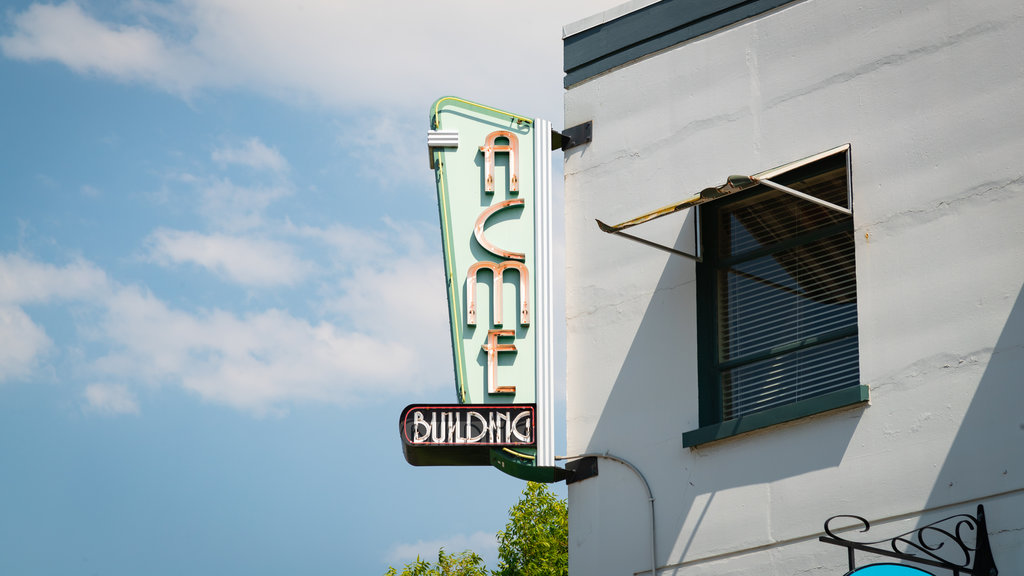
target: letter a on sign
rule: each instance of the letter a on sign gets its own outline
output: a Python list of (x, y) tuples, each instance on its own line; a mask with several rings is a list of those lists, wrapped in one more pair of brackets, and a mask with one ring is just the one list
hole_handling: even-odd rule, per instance
[[(485, 181), (485, 192), (493, 193), (495, 189), (494, 177), (496, 152), (507, 152), (509, 156), (509, 185), (508, 189), (511, 194), (519, 191), (518, 173), (518, 137), (510, 131), (496, 131), (489, 134), (486, 138), (486, 144), (479, 149), (484, 153)], [(496, 145), (497, 138), (503, 138), (508, 141), (508, 145)]]

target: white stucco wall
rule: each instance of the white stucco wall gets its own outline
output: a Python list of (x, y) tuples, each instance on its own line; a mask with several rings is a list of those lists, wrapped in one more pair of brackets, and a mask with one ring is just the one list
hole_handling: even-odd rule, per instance
[[(568, 453), (607, 452), (631, 461), (649, 479), (656, 501), (658, 563), (665, 574), (843, 574), (846, 551), (816, 542), (824, 519), (846, 512), (900, 528), (986, 505), (997, 564), (1004, 575), (1024, 570), (1024, 21), (1024, 4), (1017, 1), (806, 0), (638, 61), (570, 88), (565, 95), (565, 126), (594, 121), (594, 142), (565, 153)], [(754, 173), (846, 143), (852, 146), (861, 377), (872, 393), (869, 405), (788, 424), (689, 450), (682, 447), (680, 434), (698, 426), (694, 263), (599, 231), (594, 219), (617, 223), (723, 182), (727, 174)], [(571, 574), (629, 574), (650, 570), (648, 507), (642, 484), (623, 466), (601, 461), (600, 476), (569, 486)], [(668, 243), (692, 245), (692, 220), (682, 213), (632, 230)]]

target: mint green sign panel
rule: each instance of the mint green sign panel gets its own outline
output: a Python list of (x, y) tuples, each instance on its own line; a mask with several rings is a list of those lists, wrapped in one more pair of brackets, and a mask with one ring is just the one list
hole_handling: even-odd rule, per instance
[(465, 404), (523, 404), (536, 402), (536, 346), (534, 308), (535, 237), (534, 120), (453, 97), (444, 97), (435, 102), (430, 111), (431, 135), (427, 137), (437, 184), (458, 402)]

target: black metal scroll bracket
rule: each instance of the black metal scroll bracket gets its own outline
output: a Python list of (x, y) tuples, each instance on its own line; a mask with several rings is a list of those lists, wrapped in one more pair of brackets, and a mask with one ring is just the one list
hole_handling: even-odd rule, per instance
[[(966, 514), (955, 515), (888, 539), (865, 542), (857, 542), (837, 536), (830, 525), (837, 519), (855, 519), (863, 525), (862, 534), (870, 529), (870, 523), (862, 517), (851, 515), (838, 515), (828, 519), (823, 526), (826, 534), (818, 539), (822, 542), (847, 547), (850, 572), (856, 569), (854, 551), (858, 550), (920, 564), (950, 570), (954, 576), (965, 574), (975, 576), (997, 576), (998, 572), (991, 552), (983, 506), (979, 504), (976, 517)], [(973, 548), (963, 537), (975, 532)]]

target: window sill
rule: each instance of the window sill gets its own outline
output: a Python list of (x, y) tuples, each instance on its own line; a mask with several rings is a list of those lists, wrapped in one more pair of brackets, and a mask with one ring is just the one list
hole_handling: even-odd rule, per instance
[(683, 433), (682, 438), (683, 447), (692, 447), (798, 419), (828, 411), (868, 401), (868, 386), (862, 385), (846, 388), (817, 397), (703, 427)]

